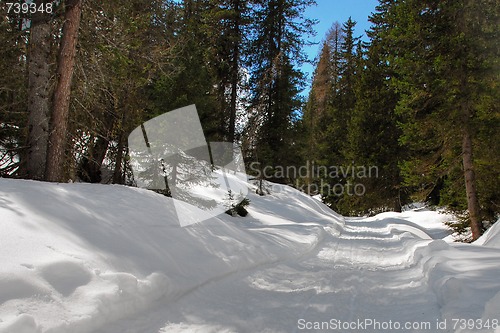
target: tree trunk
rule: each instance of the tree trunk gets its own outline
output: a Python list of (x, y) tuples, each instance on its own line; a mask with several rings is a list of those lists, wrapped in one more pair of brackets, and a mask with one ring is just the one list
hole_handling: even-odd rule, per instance
[(462, 153), (465, 183), (470, 223), (473, 240), (478, 239), (482, 233), (482, 227), (479, 201), (478, 200), (476, 188), (475, 172), (473, 166), (473, 154), (472, 141), (469, 128), (468, 130), (467, 126), (464, 130), (463, 137)]
[(59, 52), (57, 75), (58, 81), (54, 92), (53, 111), (51, 122), (51, 130), (49, 140), (49, 145), (47, 153), (46, 180), (55, 182), (59, 181), (63, 181), (63, 171), (65, 155), (66, 137), (70, 102), (71, 84), (74, 69), (78, 31), (80, 23), (82, 7), (82, 0), (67, 0), (65, 16), (65, 20), (62, 32), (62, 37)]
[[(49, 131), (50, 109), (50, 43), (51, 37), (50, 14), (39, 12), (33, 14), (31, 23), (28, 54), (28, 147), (26, 159), (26, 172), (28, 178), (40, 180), (44, 178)], [(47, 2), (46, 0), (37, 0), (35, 3), (37, 8)]]
[[(238, 80), (238, 60), (234, 59), (233, 62), (231, 85), (231, 94), (230, 109), (229, 126), (229, 130), (228, 141), (234, 144), (235, 140), (235, 125), (236, 121), (237, 101), (237, 96), (238, 90), (237, 92)], [(236, 49), (239, 47), (235, 47), (236, 54), (233, 56), (236, 58), (238, 57)]]
[[(481, 218), (481, 214), (476, 185), (473, 154), (473, 146), (472, 142), (474, 109), (471, 103), (477, 97), (470, 93), (478, 88), (477, 83), (473, 83), (474, 73), (473, 67), (467, 61), (467, 55), (461, 59), (458, 67), (460, 83), (459, 88), (459, 94), (463, 99), (459, 101), (461, 109), (461, 121), (463, 125), (462, 140), (462, 159), (468, 210), (469, 214), (469, 222), (472, 233), (472, 241), (476, 240), (481, 236), (483, 229)], [(470, 35), (470, 22), (469, 11), (461, 11), (456, 23), (460, 34)], [(463, 54), (472, 54), (473, 50), (466, 50), (472, 45), (466, 44), (461, 46)], [(471, 8), (473, 0), (464, 1), (467, 8)]]
[(112, 109), (104, 114), (104, 118), (100, 119), (104, 127), (103, 133), (95, 138), (95, 140), (89, 140), (89, 146), (87, 152), (83, 157), (78, 168), (78, 175), (81, 180), (85, 182), (96, 183), (100, 183), (102, 180), (101, 168), (107, 152), (110, 140), (116, 119)]
[(394, 212), (402, 213), (402, 204), (401, 195), (401, 191), (402, 190), (398, 189), (398, 195), (394, 200)]
[(95, 143), (89, 143), (90, 146), (86, 155), (82, 159), (78, 168), (78, 175), (80, 179), (85, 182), (96, 183), (100, 183), (102, 180), (102, 176), (101, 169), (109, 144), (109, 140), (105, 137), (100, 136), (95, 139)]
[(124, 138), (124, 134), (125, 133), (121, 132), (118, 138), (118, 144), (117, 151), (115, 159), (115, 167), (113, 175), (113, 181), (111, 181), (115, 184), (123, 184), (124, 182), (123, 171), (123, 160), (124, 142), (126, 139)]
[(234, 144), (235, 140), (235, 128), (237, 105), (238, 89), (239, 77), (240, 49), (241, 30), (240, 28), (241, 20), (240, 5), (240, 1), (236, 0), (234, 3), (234, 11), (236, 16), (234, 20), (234, 40), (233, 55), (231, 73), (231, 97), (230, 106), (229, 129), (229, 134), (228, 141)]

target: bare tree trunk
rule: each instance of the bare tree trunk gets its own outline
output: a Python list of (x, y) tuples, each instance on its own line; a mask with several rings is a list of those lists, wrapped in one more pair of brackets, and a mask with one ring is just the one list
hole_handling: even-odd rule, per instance
[(51, 181), (63, 181), (63, 171), (65, 156), (66, 136), (70, 103), (71, 83), (74, 69), (77, 41), (82, 9), (82, 0), (67, 0), (65, 16), (65, 20), (62, 32), (62, 37), (59, 52), (57, 75), (58, 82), (54, 92), (53, 111), (51, 122), (51, 130), (49, 138), (49, 145), (47, 153), (46, 180)]
[(481, 236), (482, 230), (480, 207), (477, 195), (476, 187), (475, 172), (473, 166), (473, 154), (472, 141), (469, 128), (468, 130), (467, 126), (464, 130), (463, 137), (462, 153), (465, 183), (470, 223), (473, 240), (477, 239)]
[[(33, 14), (31, 23), (28, 54), (28, 149), (26, 159), (26, 173), (29, 178), (40, 180), (44, 178), (49, 131), (50, 109), (50, 43), (51, 37), (50, 14), (41, 12), (37, 12)], [(35, 3), (37, 7), (48, 2), (45, 0), (37, 0)]]

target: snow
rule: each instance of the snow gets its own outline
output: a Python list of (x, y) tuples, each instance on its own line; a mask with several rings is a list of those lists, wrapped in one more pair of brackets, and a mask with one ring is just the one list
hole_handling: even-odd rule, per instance
[(477, 245), (482, 245), (490, 247), (500, 248), (500, 223), (498, 223), (500, 219), (491, 227), (478, 239), (474, 242)]
[[(325, 330), (348, 332), (386, 332), (388, 324), (413, 325), (398, 332), (499, 332), (500, 306), (500, 229), (497, 224), (476, 244), (447, 243), (443, 240), (450, 234), (442, 223), (454, 217), (421, 208), (398, 213), (385, 213), (369, 218), (343, 218), (320, 202), (289, 187), (273, 184), (271, 195), (257, 196), (253, 185), (234, 178), (241, 185), (249, 188), (249, 215), (245, 218), (222, 215), (183, 228), (177, 222), (173, 200), (147, 190), (115, 185), (71, 184), (54, 184), (30, 181), (0, 179), (0, 333), (81, 333), (250, 332), (308, 332)], [(365, 324), (354, 329), (352, 324)]]

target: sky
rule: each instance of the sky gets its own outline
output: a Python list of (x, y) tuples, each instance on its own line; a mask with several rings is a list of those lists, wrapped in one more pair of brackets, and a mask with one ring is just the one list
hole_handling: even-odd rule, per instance
[[(355, 36), (362, 36), (366, 39), (365, 30), (369, 29), (370, 25), (368, 18), (378, 4), (378, 0), (316, 0), (317, 5), (309, 7), (305, 12), (304, 16), (308, 18), (319, 20), (315, 27), (316, 35), (308, 40), (317, 44), (305, 47), (305, 51), (311, 61), (318, 55), (321, 43), (326, 33), (335, 21), (337, 21), (342, 24), (350, 17), (357, 22), (355, 32)], [(302, 69), (308, 76), (308, 80), (311, 81), (314, 66), (310, 64), (303, 64)], [(309, 89), (309, 85), (302, 94), (307, 97)]]

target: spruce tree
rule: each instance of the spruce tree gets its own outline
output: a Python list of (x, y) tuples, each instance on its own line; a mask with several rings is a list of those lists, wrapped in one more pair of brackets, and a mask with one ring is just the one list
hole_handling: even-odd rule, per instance
[(314, 165), (320, 165), (325, 163), (325, 125), (327, 121), (330, 108), (329, 100), (333, 92), (333, 79), (331, 61), (331, 45), (325, 40), (322, 46), (313, 76), (312, 84), (307, 101), (304, 107), (302, 122), (304, 141), (301, 153), (303, 157), (303, 163), (308, 167), (307, 176), (304, 180), (306, 188), (307, 194), (314, 194), (319, 189), (320, 183), (318, 177), (314, 173)]
[(65, 157), (67, 146), (67, 133), (70, 103), (72, 78), (74, 71), (78, 37), (78, 32), (81, 20), (83, 0), (68, 0), (65, 4), (65, 19), (62, 31), (62, 36), (59, 48), (57, 67), (57, 83), (54, 91), (49, 138), (49, 142), (47, 152), (47, 160), (45, 174), (45, 179), (52, 182), (64, 181), (68, 178), (64, 173)]
[(210, 0), (209, 5), (209, 10), (202, 14), (207, 18), (204, 27), (207, 34), (208, 42), (206, 46), (207, 54), (206, 62), (216, 82), (216, 91), (218, 107), (217, 113), (220, 122), (218, 132), (219, 140), (235, 142), (237, 138), (236, 128), (238, 108), (242, 99), (241, 95), (243, 76), (243, 60), (246, 56), (248, 43), (246, 36), (249, 28), (250, 19), (250, 5), (248, 0)]
[[(329, 101), (330, 105), (325, 138), (328, 143), (326, 154), (326, 166), (336, 168), (352, 166), (353, 161), (349, 155), (348, 138), (356, 100), (355, 92), (358, 79), (358, 65), (357, 44), (360, 38), (354, 36), (354, 30), (356, 23), (350, 18), (341, 26), (334, 24), (334, 29), (331, 29), (329, 38), (331, 41), (333, 51), (331, 60), (333, 89)], [(344, 177), (332, 177), (328, 174), (324, 182), (327, 185), (323, 191), (324, 200), (337, 210), (346, 214), (346, 206), (347, 187), (351, 186), (350, 181)]]
[(407, 183), (420, 189), (425, 198), (434, 193), (438, 193), (440, 204), (452, 203), (459, 209), (468, 209), (472, 239), (477, 239), (483, 230), (479, 193), (483, 190), (478, 188), (477, 177), (478, 168), (477, 154), (484, 143), (477, 141), (478, 133), (484, 130), (485, 120), (492, 118), (497, 110), (493, 102), (497, 97), (493, 82), (498, 79), (493, 69), (498, 60), (498, 49), (497, 45), (499, 8), (496, 1), (420, 1), (408, 0), (395, 5), (392, 12), (395, 24), (388, 36), (394, 43), (395, 53), (390, 61), (396, 73), (395, 87), (403, 94), (397, 109), (404, 118), (402, 142), (411, 150), (411, 157), (403, 166)]
[(73, 88), (74, 99), (79, 102), (72, 104), (72, 115), (70, 121), (70, 135), (73, 142), (71, 155), (76, 157), (70, 164), (77, 163), (76, 176), (83, 181), (124, 183), (130, 174), (127, 156), (127, 138), (131, 131), (148, 118), (153, 104), (148, 93), (148, 89), (157, 75), (172, 75), (177, 70), (171, 67), (170, 61), (175, 55), (171, 46), (173, 30), (171, 22), (174, 11), (169, 1), (152, 1), (145, 5), (138, 1), (121, 4), (91, 0), (86, 0), (87, 8), (81, 24), (77, 62)]
[[(52, 63), (51, 50), (52, 30), (51, 19), (53, 14), (46, 11), (38, 11), (32, 15), (30, 25), (30, 34), (28, 50), (28, 122), (28, 148), (26, 160), (26, 172), (28, 177), (34, 179), (43, 180), (45, 172), (49, 133), (49, 122), (51, 114), (51, 96), (52, 74), (50, 70), (50, 64)], [(46, 8), (47, 3), (51, 3), (51, 1), (43, 0), (39, 0), (34, 2), (38, 8)]]
[(253, 9), (254, 23), (252, 33), (252, 39), (248, 61), (251, 73), (250, 83), (251, 95), (251, 118), (246, 134), (255, 138), (249, 153), (250, 160), (257, 161), (263, 165), (278, 165), (285, 166), (293, 164), (298, 159), (298, 153), (294, 147), (293, 127), (297, 121), (297, 117), (301, 109), (302, 104), (299, 93), (304, 83), (304, 74), (295, 67), (306, 60), (302, 50), (306, 36), (311, 33), (313, 21), (303, 18), (303, 13), (306, 7), (314, 3), (310, 0), (293, 1), (289, 0), (276, 0), (264, 1), (258, 0)]
[(25, 128), (27, 121), (27, 91), (26, 80), (27, 68), (26, 57), (27, 51), (26, 46), (29, 30), (22, 26), (25, 18), (21, 13), (17, 14), (12, 11), (8, 13), (6, 2), (0, 2), (0, 9), (4, 14), (0, 22), (0, 42), (2, 46), (0, 50), (0, 88), (0, 177), (13, 176), (20, 174), (26, 174), (26, 152), (25, 148), (26, 144)]
[(399, 163), (404, 160), (405, 153), (398, 143), (401, 132), (398, 126), (399, 118), (395, 112), (398, 95), (389, 82), (393, 74), (387, 62), (387, 56), (391, 51), (382, 39), (383, 33), (383, 27), (377, 22), (378, 17), (375, 13), (371, 18), (373, 25), (368, 34), (371, 41), (366, 47), (366, 51), (357, 67), (359, 79), (356, 86), (356, 99), (348, 134), (349, 144), (347, 157), (358, 165), (366, 167), (376, 167), (377, 173), (372, 173), (370, 177), (350, 179), (357, 184), (361, 184), (366, 192), (361, 196), (351, 196), (346, 198), (345, 209), (355, 213), (374, 213), (387, 210), (401, 211), (401, 206), (406, 203), (406, 194), (401, 185)]

